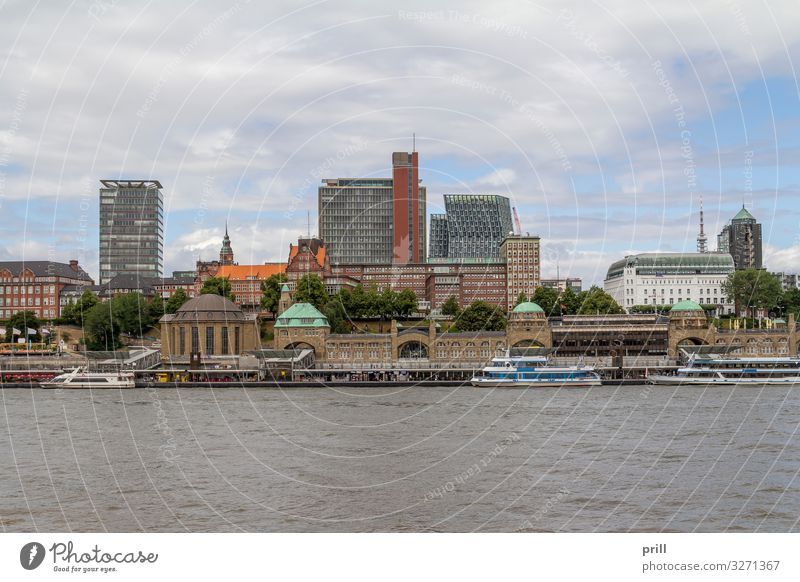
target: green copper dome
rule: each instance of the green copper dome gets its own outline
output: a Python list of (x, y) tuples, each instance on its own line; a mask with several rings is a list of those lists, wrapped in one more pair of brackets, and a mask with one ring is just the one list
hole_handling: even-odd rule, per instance
[(543, 313), (543, 309), (537, 304), (533, 302), (523, 302), (518, 305), (513, 309), (513, 313)]
[(671, 311), (703, 311), (703, 309), (700, 305), (693, 301), (689, 300), (684, 300), (672, 306)]
[(290, 292), (290, 290), (288, 284), (284, 283), (281, 288), (281, 293), (286, 293)]

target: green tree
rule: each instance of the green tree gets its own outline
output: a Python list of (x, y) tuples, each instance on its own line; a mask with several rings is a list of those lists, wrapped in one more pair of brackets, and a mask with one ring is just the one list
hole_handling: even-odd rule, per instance
[(453, 317), (458, 317), (460, 311), (460, 307), (457, 298), (454, 296), (450, 296), (444, 303), (442, 306), (441, 311), (443, 315)]
[(528, 298), (526, 296), (524, 292), (520, 292), (515, 303), (515, 307), (523, 303), (528, 302)]
[(229, 278), (225, 277), (211, 277), (204, 282), (200, 290), (200, 294), (216, 294), (225, 297), (234, 302), (235, 296), (232, 292)]
[(261, 289), (262, 293), (261, 302), (261, 308), (266, 311), (275, 314), (278, 309), (282, 285), (288, 281), (287, 276), (283, 273), (277, 273), (272, 275), (261, 283)]
[(188, 297), (185, 291), (181, 287), (174, 292), (166, 302), (164, 308), (164, 312), (170, 314), (176, 313), (181, 306), (188, 301)]
[(140, 293), (133, 292), (117, 296), (113, 298), (109, 301), (110, 312), (114, 320), (115, 327), (119, 332), (132, 335), (139, 337), (147, 330), (153, 326), (154, 321), (151, 315), (147, 301)]
[(335, 296), (328, 301), (322, 310), (329, 323), (331, 333), (351, 333), (352, 327), (347, 317), (347, 314), (339, 297)]
[(463, 310), (456, 321), (455, 326), (458, 331), (501, 331), (505, 329), (507, 321), (505, 312), (499, 307), (487, 303), (483, 301), (475, 301)]
[(150, 320), (154, 323), (158, 322), (163, 314), (165, 313), (166, 306), (166, 302), (163, 298), (159, 296), (154, 296), (147, 306), (147, 313)]
[(580, 308), (580, 298), (571, 287), (567, 287), (560, 295), (558, 299), (560, 308), (562, 315), (572, 315), (577, 314)]
[(83, 291), (81, 296), (76, 302), (66, 305), (62, 311), (61, 318), (65, 323), (73, 325), (83, 326), (85, 316), (93, 307), (99, 303), (99, 298), (88, 288)]
[(115, 320), (112, 316), (112, 306), (110, 302), (108, 303), (99, 303), (86, 313), (84, 319), (84, 335), (85, 345), (88, 350), (95, 351), (112, 351), (117, 349), (122, 346), (119, 336), (119, 329), (115, 324)]
[(413, 290), (409, 289), (405, 289), (397, 293), (394, 301), (395, 315), (398, 317), (405, 318), (409, 317), (418, 310), (418, 302), (417, 297)]
[(561, 312), (557, 309), (559, 296), (557, 289), (545, 287), (537, 287), (531, 299), (531, 301), (539, 305), (548, 316)]
[(329, 299), (322, 280), (315, 274), (307, 274), (300, 278), (297, 284), (293, 300), (297, 303), (310, 303), (319, 309), (327, 303)]
[(722, 286), (724, 294), (735, 303), (737, 315), (745, 310), (746, 315), (750, 315), (752, 310), (761, 308), (771, 309), (777, 306), (782, 294), (782, 287), (778, 278), (766, 271), (749, 268), (731, 273)]
[[(381, 293), (377, 293), (377, 289), (374, 290), (374, 299), (372, 299), (373, 309), (372, 311), (382, 320), (389, 320), (396, 316), (396, 293), (391, 289), (387, 287)], [(372, 294), (373, 290), (371, 287), (370, 294)]]
[[(20, 311), (11, 316), (7, 321), (5, 325), (6, 329), (5, 340), (8, 344), (14, 341), (13, 334), (13, 329), (15, 328), (21, 331), (17, 338), (29, 339), (34, 342), (42, 341), (38, 331), (41, 326), (41, 322), (33, 311)], [(37, 332), (29, 336), (27, 334), (27, 329), (32, 329)]]
[(612, 314), (621, 314), (625, 312), (616, 302), (613, 298), (602, 289), (596, 286), (592, 286), (588, 291), (584, 291), (577, 295), (580, 300), (580, 307), (577, 314), (588, 314), (586, 315), (599, 314), (603, 315)]

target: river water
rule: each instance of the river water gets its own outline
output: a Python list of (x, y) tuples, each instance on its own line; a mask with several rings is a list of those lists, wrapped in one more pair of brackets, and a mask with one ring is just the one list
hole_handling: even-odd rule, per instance
[(0, 522), (4, 531), (738, 531), (797, 531), (800, 512), (800, 387), (700, 387), (608, 386), (586, 389), (489, 390), (466, 386), (455, 388), (313, 388), (292, 390), (225, 388), (92, 391), (0, 390)]

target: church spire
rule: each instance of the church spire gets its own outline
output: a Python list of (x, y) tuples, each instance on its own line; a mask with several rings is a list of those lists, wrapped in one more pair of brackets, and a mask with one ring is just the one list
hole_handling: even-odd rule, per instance
[(231, 245), (230, 238), (228, 234), (228, 227), (226, 219), (225, 230), (225, 234), (223, 239), (219, 257), (220, 264), (225, 265), (230, 265), (234, 264), (234, 256), (233, 251)]

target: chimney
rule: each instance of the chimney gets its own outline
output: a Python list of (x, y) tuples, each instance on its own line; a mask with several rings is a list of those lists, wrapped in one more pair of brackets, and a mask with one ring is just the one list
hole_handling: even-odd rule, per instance
[(77, 272), (79, 271), (79, 266), (78, 268), (79, 261), (74, 259), (73, 259), (69, 261), (69, 265), (71, 269)]

